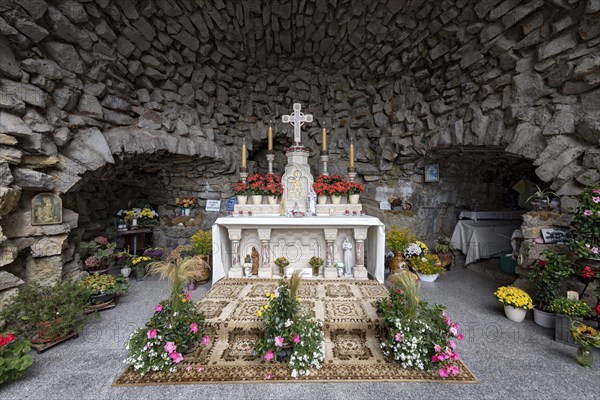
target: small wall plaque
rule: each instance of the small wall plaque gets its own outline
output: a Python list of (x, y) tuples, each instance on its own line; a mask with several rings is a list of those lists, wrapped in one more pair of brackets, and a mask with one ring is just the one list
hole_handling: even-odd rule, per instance
[(31, 211), (31, 225), (43, 225), (62, 224), (62, 200), (58, 195), (51, 193), (42, 193), (33, 197)]
[(221, 205), (221, 200), (207, 200), (206, 203), (205, 211), (220, 211)]
[(567, 228), (542, 228), (541, 231), (543, 238), (544, 243), (546, 244), (565, 243), (572, 239), (571, 231)]

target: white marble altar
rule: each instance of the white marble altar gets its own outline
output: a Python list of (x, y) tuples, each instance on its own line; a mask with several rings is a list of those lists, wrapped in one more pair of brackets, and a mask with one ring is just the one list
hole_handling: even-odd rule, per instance
[(269, 278), (279, 276), (278, 268), (272, 262), (278, 257), (283, 256), (289, 259), (291, 268), (307, 268), (309, 259), (313, 256), (325, 258), (325, 263), (319, 275), (320, 278), (337, 279), (337, 272), (333, 264), (338, 261), (343, 261), (342, 243), (346, 237), (353, 247), (353, 278), (358, 279), (368, 279), (367, 272), (381, 283), (384, 279), (385, 226), (378, 218), (366, 216), (346, 217), (311, 217), (293, 218), (274, 216), (264, 216), (242, 217), (231, 216), (219, 218), (213, 226), (213, 284), (224, 277), (242, 277), (242, 266), (244, 257), (252, 251), (252, 247), (256, 247), (260, 254), (259, 278)]

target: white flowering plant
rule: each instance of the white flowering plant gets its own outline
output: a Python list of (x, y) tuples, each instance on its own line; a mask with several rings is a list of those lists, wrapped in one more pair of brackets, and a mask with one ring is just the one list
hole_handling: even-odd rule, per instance
[[(204, 319), (191, 300), (191, 293), (182, 291), (175, 300), (171, 299), (162, 301), (155, 307), (155, 311), (149, 322), (143, 327), (136, 330), (130, 337), (127, 347), (129, 355), (123, 362), (131, 365), (142, 375), (152, 371), (160, 371), (175, 372), (179, 363), (184, 360), (184, 356), (196, 342), (201, 342), (206, 346), (210, 341), (210, 336), (203, 336), (204, 326)], [(179, 302), (176, 306), (172, 306), (172, 301)]]
[(418, 284), (412, 273), (404, 271), (397, 279), (397, 283), (390, 290), (389, 297), (377, 301), (377, 311), (384, 321), (387, 333), (380, 346), (384, 354), (398, 361), (403, 368), (414, 368), (444, 377), (459, 375), (457, 341), (463, 340), (463, 335), (458, 332), (459, 325), (451, 320), (445, 312), (444, 307), (439, 305), (432, 306), (418, 298)]
[(297, 272), (292, 275), (289, 283), (284, 280), (280, 281), (276, 293), (267, 293), (268, 303), (260, 307), (257, 316), (262, 317), (264, 322), (263, 335), (255, 344), (254, 355), (262, 358), (269, 362), (273, 361), (280, 362), (287, 362), (291, 369), (291, 376), (295, 378), (299, 376), (310, 376), (310, 370), (321, 368), (325, 352), (322, 328), (320, 324), (299, 311), (299, 299), (296, 295), (301, 279)]
[(423, 250), (421, 246), (417, 243), (411, 243), (404, 251), (404, 257), (407, 258), (420, 256), (423, 252)]

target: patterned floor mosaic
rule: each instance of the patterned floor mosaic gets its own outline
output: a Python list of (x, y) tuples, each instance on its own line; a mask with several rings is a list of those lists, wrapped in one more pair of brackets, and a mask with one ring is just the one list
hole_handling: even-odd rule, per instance
[[(178, 373), (151, 373), (142, 377), (130, 367), (117, 379), (114, 386), (128, 386), (170, 384), (291, 382), (347, 382), (370, 381), (411, 382), (480, 383), (471, 371), (461, 362), (459, 376), (443, 379), (428, 375), (420, 371), (400, 368), (397, 363), (385, 357), (379, 347), (379, 338), (383, 333), (382, 324), (376, 313), (375, 304), (378, 298), (387, 297), (387, 288), (374, 281), (333, 281), (316, 280), (304, 281), (299, 290), (302, 306), (324, 324), (326, 353), (324, 366), (307, 377), (291, 378), (289, 368), (281, 364), (264, 362), (252, 356), (253, 345), (260, 334), (261, 321), (255, 314), (259, 307), (266, 303), (265, 293), (274, 291), (277, 285), (274, 280), (248, 279), (223, 279), (212, 288), (198, 304), (207, 319), (208, 334), (214, 339), (208, 347), (200, 346), (187, 355)], [(265, 380), (265, 374), (273, 374), (273, 380)]]

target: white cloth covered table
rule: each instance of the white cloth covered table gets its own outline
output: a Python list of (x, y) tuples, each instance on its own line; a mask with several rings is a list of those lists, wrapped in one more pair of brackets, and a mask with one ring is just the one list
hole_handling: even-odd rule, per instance
[(519, 228), (521, 224), (521, 220), (479, 220), (477, 221), (467, 220), (458, 221), (451, 238), (451, 244), (456, 248), (461, 250), (466, 256), (465, 264), (469, 264), (483, 258), (494, 256), (507, 252), (511, 252), (511, 237), (514, 230)]
[(520, 218), (527, 211), (523, 210), (508, 210), (486, 211), (470, 211), (462, 210), (459, 215), (459, 219), (470, 219), (475, 221), (480, 220), (495, 220), (499, 219), (502, 220), (515, 220)]
[[(230, 216), (217, 219), (212, 228), (213, 242), (213, 284), (223, 278), (228, 276), (228, 272), (231, 268), (234, 256), (232, 249), (231, 232), (236, 232), (235, 235), (241, 234), (242, 239), (235, 238), (241, 242), (245, 236), (254, 235), (262, 241), (257, 243), (257, 247), (263, 242), (268, 242), (271, 247), (269, 253), (273, 253), (272, 248), (289, 236), (313, 232), (314, 235), (332, 230), (345, 233), (336, 239), (336, 243), (352, 233), (347, 232), (366, 231), (366, 238), (364, 242), (365, 268), (377, 281), (384, 283), (385, 226), (378, 218), (367, 216), (325, 216), (294, 218), (275, 216), (260, 216), (244, 217)], [(246, 252), (243, 243), (238, 246), (243, 248), (237, 252), (243, 257)], [(269, 237), (264, 236), (267, 230)], [(250, 247), (254, 242), (249, 243)]]

